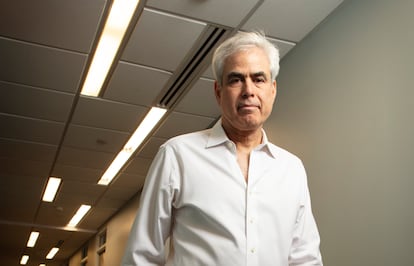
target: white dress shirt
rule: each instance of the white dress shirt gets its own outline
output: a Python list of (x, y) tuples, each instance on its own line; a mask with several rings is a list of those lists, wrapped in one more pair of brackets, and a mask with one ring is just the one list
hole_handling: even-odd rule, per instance
[(262, 144), (255, 148), (250, 155), (248, 181), (247, 183), (237, 162), (236, 148), (234, 143), (228, 139), (219, 122), (214, 128), (173, 138), (160, 147), (147, 176), (137, 216), (131, 230), (129, 241), (122, 265), (166, 265), (165, 241), (170, 236), (171, 244), (168, 264), (183, 266), (209, 265), (214, 266), (251, 266), (322, 265), (319, 247), (319, 235), (312, 212), (305, 170), (300, 160), (290, 153), (268, 142), (264, 130)]

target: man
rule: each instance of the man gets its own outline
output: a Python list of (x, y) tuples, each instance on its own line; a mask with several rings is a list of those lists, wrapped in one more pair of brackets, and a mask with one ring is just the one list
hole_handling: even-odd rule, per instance
[(262, 127), (271, 112), (276, 95), (276, 78), (279, 68), (279, 52), (261, 33), (250, 32), (237, 34), (220, 45), (213, 56), (213, 70), (216, 79), (214, 89), (216, 98), (222, 112), (221, 120), (211, 129), (175, 137), (162, 145), (152, 164), (142, 193), (139, 211), (132, 230), (122, 265), (164, 265), (166, 261), (165, 241), (170, 237), (170, 249), (167, 263), (180, 266), (212, 265), (229, 266), (247, 266), (322, 265), (319, 249), (319, 235), (312, 213), (305, 172), (301, 161), (293, 155), (269, 142)]

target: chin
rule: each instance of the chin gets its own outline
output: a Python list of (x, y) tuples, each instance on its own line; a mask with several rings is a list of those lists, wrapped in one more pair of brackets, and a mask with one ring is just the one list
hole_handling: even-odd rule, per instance
[(249, 120), (244, 120), (240, 122), (239, 121), (240, 127), (240, 128), (247, 131), (248, 130), (254, 130), (260, 128), (261, 128), (262, 124), (261, 122), (256, 120), (251, 120), (251, 119)]

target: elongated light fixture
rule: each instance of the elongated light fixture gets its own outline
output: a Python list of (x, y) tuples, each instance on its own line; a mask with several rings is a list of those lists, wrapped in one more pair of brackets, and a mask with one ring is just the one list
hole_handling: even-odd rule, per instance
[(111, 66), (114, 60), (120, 45), (130, 22), (138, 5), (139, 0), (114, 0), (104, 27), (90, 66), (80, 94), (97, 97), (98, 96), (104, 82)]
[(91, 206), (89, 205), (81, 205), (80, 207), (70, 221), (67, 226), (72, 227), (76, 227), (77, 225), (87, 213), (90, 210)]
[(34, 247), (39, 236), (39, 232), (32, 231), (30, 235), (27, 243), (27, 247)]
[(47, 184), (42, 200), (48, 202), (53, 202), (54, 199), (58, 190), (59, 186), (61, 182), (61, 179), (56, 177), (50, 177)]
[(59, 250), (59, 248), (55, 247), (53, 247), (49, 252), (46, 257), (46, 259), (53, 259), (56, 254)]
[(156, 107), (152, 107), (151, 109), (140, 124), (123, 148), (118, 154), (98, 182), (98, 184), (103, 185), (108, 185), (112, 180), (118, 173), (123, 166), (129, 159), (135, 151), (141, 144), (152, 130), (158, 123), (165, 114), (167, 110), (163, 108)]
[(29, 259), (29, 256), (27, 255), (23, 255), (20, 261), (21, 266), (22, 265), (26, 265)]

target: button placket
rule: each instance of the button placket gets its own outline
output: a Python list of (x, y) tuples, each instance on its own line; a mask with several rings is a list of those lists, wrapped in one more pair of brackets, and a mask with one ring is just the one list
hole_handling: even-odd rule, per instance
[(254, 190), (255, 172), (255, 153), (253, 150), (250, 156), (249, 175), (249, 181), (247, 185), (246, 202), (246, 222), (247, 256), (247, 265), (258, 265), (258, 258), (257, 254), (258, 250), (258, 226), (259, 226), (257, 218), (257, 199)]

